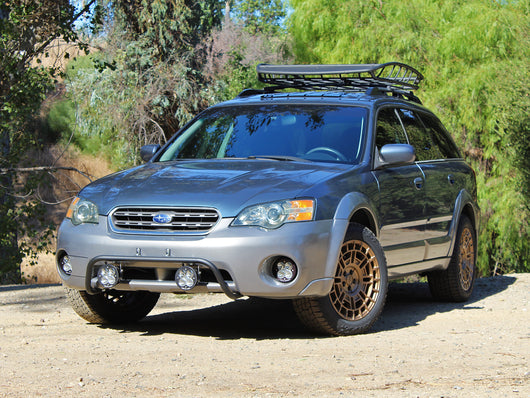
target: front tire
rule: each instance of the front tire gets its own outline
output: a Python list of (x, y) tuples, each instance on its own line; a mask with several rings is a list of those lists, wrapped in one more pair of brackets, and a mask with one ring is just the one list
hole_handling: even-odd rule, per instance
[(431, 293), (435, 299), (443, 301), (463, 302), (468, 300), (472, 293), (477, 271), (476, 270), (476, 235), (474, 227), (470, 220), (467, 216), (462, 214), (458, 228), (455, 245), (449, 266), (445, 271), (435, 271), (428, 274), (428, 282)]
[(358, 224), (351, 224), (341, 247), (332, 289), (328, 295), (321, 297), (297, 299), (293, 301), (294, 307), (301, 321), (309, 328), (321, 333), (336, 335), (350, 335), (363, 333), (369, 330), (382, 312), (386, 298), (388, 286), (387, 268), (384, 253), (375, 235), (367, 228)]
[(90, 323), (107, 324), (115, 323), (117, 324), (137, 321), (145, 317), (155, 306), (161, 294), (142, 291), (136, 291), (128, 292), (112, 290), (93, 295), (91, 295), (84, 291), (79, 291), (65, 286), (66, 296), (69, 303), (75, 312), (82, 318)]

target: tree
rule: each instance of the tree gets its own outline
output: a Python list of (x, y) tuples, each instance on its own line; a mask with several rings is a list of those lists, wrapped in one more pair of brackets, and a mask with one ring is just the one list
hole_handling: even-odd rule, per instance
[(285, 3), (281, 0), (234, 0), (231, 10), (231, 16), (237, 25), (242, 26), (247, 31), (253, 35), (261, 34), (262, 35), (276, 35), (285, 30), (282, 25), (282, 23), (286, 17)]
[(286, 14), (284, 2), (278, 0), (272, 1), (257, 0), (247, 1), (235, 0), (237, 1), (226, 1), (225, 16), (222, 26), (213, 31), (205, 46), (207, 55), (204, 67), (207, 77), (214, 81), (221, 100), (231, 99), (244, 89), (252, 87), (257, 88), (262, 85), (257, 79), (255, 68), (258, 63), (270, 63), (289, 62), (290, 52), (290, 39), (283, 25)]
[(74, 141), (80, 148), (106, 154), (117, 167), (130, 166), (139, 161), (139, 146), (148, 143), (163, 143), (194, 115), (209, 105), (213, 96), (210, 83), (201, 70), (205, 54), (199, 45), (215, 26), (220, 24), (224, 2), (220, 0), (124, 0), (107, 2), (102, 6), (99, 18), (104, 24), (97, 28), (106, 35), (93, 38), (95, 44), (103, 41), (99, 51), (84, 60), (76, 60), (67, 74), (66, 84), (68, 100), (72, 102), (75, 113)]
[[(66, 0), (21, 0), (15, 1), (1, 0), (0, 5), (0, 84), (0, 139), (1, 143), (0, 170), (0, 254), (0, 276), (13, 275), (15, 281), (18, 276), (18, 265), (23, 257), (34, 253), (33, 248), (23, 243), (19, 245), (19, 238), (23, 236), (32, 236), (42, 230), (43, 216), (43, 206), (30, 195), (40, 177), (35, 175), (22, 175), (17, 172), (19, 164), (30, 149), (38, 146), (38, 138), (35, 134), (31, 124), (48, 90), (53, 87), (53, 78), (58, 71), (53, 65), (49, 67), (39, 66), (53, 40), (59, 37), (68, 42), (76, 40), (73, 24), (78, 17), (86, 12), (95, 0), (89, 1), (83, 9), (76, 13), (74, 7)], [(49, 228), (43, 232), (45, 243), (50, 232)]]
[(124, 43), (134, 43), (141, 48), (142, 52), (151, 59), (151, 66), (155, 61), (166, 62), (173, 62), (175, 57), (181, 56), (193, 51), (199, 42), (216, 26), (221, 23), (223, 0), (176, 0), (171, 1), (165, 0), (123, 0), (114, 2), (113, 7), (115, 27), (124, 33), (121, 38)]
[(483, 213), (479, 243), (479, 265), (484, 273), (515, 270), (530, 271), (530, 215), (528, 194), (530, 185), (528, 157), (530, 142), (529, 121), (528, 117), (530, 73), (530, 7), (528, 1), (511, 1), (453, 0), (441, 2), (414, 0), (407, 2), (396, 0), (361, 0), (354, 3), (337, 0), (330, 0), (325, 3), (315, 0), (292, 0), (293, 13), (290, 19), (290, 30), (294, 38), (297, 63), (371, 63), (399, 61), (413, 65), (425, 74), (425, 80), (419, 95), (442, 119), (472, 163), (477, 173), (479, 201)]

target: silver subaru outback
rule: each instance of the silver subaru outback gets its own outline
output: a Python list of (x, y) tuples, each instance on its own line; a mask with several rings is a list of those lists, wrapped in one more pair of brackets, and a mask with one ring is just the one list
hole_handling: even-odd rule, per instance
[(259, 65), (256, 72), (266, 88), (245, 90), (236, 98), (205, 110), (172, 137), (164, 146), (149, 145), (142, 148), (143, 165), (102, 178), (84, 188), (73, 201), (59, 230), (57, 245), (57, 267), (74, 310), (87, 321), (97, 323), (133, 322), (147, 316), (162, 293), (222, 292), (234, 299), (244, 296), (291, 300), (301, 321), (311, 329), (325, 334), (346, 335), (368, 331), (380, 314), (386, 300), (388, 281), (413, 274), (426, 275), (434, 298), (462, 302), (470, 297), (476, 275), (478, 212), (475, 176), (439, 119), (413, 94), (423, 76), (409, 65), (394, 63), (363, 65)]

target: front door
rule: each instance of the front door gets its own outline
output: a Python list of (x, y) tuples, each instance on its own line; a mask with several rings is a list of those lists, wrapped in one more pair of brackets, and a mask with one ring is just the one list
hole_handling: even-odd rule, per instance
[(424, 238), (426, 221), (424, 205), (425, 201), (424, 182), (424, 177), (419, 167), (414, 164), (397, 167), (392, 167), (382, 170), (375, 171), (374, 174), (379, 183), (380, 193), (380, 241), (386, 255), (389, 268), (395, 266), (424, 260), (425, 246)]
[[(425, 252), (425, 194), (424, 190), (425, 180), (424, 174), (416, 164), (383, 168), (372, 172), (378, 181), (380, 194), (379, 207), (380, 231), (379, 238), (385, 252), (389, 268), (409, 263), (423, 261)], [(378, 152), (385, 144), (409, 144), (408, 140), (398, 116), (396, 108), (388, 107), (380, 110), (377, 116), (376, 131), (376, 146), (374, 155), (378, 157)]]

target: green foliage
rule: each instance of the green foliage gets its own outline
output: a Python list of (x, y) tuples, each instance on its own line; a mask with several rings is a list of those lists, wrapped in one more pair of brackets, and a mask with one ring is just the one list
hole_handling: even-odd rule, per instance
[(294, 50), (298, 63), (372, 63), (399, 61), (413, 65), (426, 76), (418, 96), (439, 115), (477, 171), (479, 202), (483, 214), (479, 242), (479, 265), (483, 273), (517, 271), (530, 271), (530, 211), (529, 207), (530, 173), (529, 93), (530, 71), (530, 22), (528, 1), (512, 1), (454, 0), (448, 1), (414, 0), (406, 2), (398, 0), (361, 0), (354, 3), (335, 0), (329, 0), (324, 3), (316, 0), (292, 0), (293, 13), (290, 19), (290, 30), (295, 42)]
[(153, 66), (156, 61), (173, 62), (174, 58), (186, 55), (216, 26), (221, 23), (223, 0), (123, 0), (113, 2), (113, 11), (118, 34), (123, 35), (121, 39), (127, 44), (132, 53), (132, 61), (141, 60), (140, 67)]
[[(197, 113), (211, 103), (212, 94), (208, 88), (208, 82), (198, 66), (203, 58), (203, 53), (197, 45), (220, 22), (222, 1), (215, 0), (190, 1), (186, 0), (125, 0), (106, 3), (107, 17), (100, 15), (100, 20), (109, 24), (105, 29), (108, 33), (101, 51), (86, 57), (80, 57), (68, 66), (66, 84), (68, 101), (75, 106), (75, 113), (70, 108), (68, 118), (75, 118), (72, 142), (85, 152), (106, 156), (116, 168), (127, 167), (139, 162), (139, 146), (149, 143), (162, 143)], [(53, 109), (58, 116), (62, 104), (58, 104)], [(63, 137), (68, 140), (68, 128), (63, 128)]]
[(286, 16), (285, 2), (279, 0), (235, 0), (232, 9), (232, 16), (237, 24), (243, 26), (249, 32), (254, 35), (258, 34), (271, 35), (276, 35), (283, 32), (282, 23)]
[[(271, 55), (279, 52), (281, 41), (275, 38), (271, 32), (279, 32), (279, 20), (286, 15), (282, 2), (274, 2), (265, 6), (263, 2), (239, 3), (234, 10), (242, 21), (249, 21), (252, 27), (244, 22), (236, 27), (228, 18), (220, 30), (221, 9), (225, 2), (220, 0), (186, 1), (155, 0), (129, 0), (108, 3), (108, 18), (102, 16), (100, 20), (109, 22), (103, 51), (72, 61), (68, 68), (66, 84), (68, 102), (55, 104), (50, 113), (49, 124), (63, 130), (63, 138), (69, 139), (68, 124), (74, 128), (72, 142), (85, 152), (103, 155), (119, 168), (130, 166), (139, 162), (139, 146), (149, 143), (162, 143), (200, 111), (218, 100), (231, 98), (245, 88), (258, 85), (255, 73), (255, 64), (275, 60)], [(219, 39), (223, 30), (232, 36)], [(75, 112), (70, 108), (68, 104), (74, 104)], [(265, 7), (259, 11), (255, 8), (261, 5)], [(265, 32), (251, 34), (250, 30)], [(218, 58), (224, 58), (220, 66)]]
[[(225, 19), (221, 28), (215, 30), (206, 44), (206, 61), (203, 69), (207, 77), (213, 82), (219, 100), (230, 100), (246, 88), (259, 88), (263, 85), (257, 80), (255, 69), (258, 63), (288, 63), (290, 39), (282, 23), (287, 15), (284, 2), (278, 0), (270, 1), (259, 0), (244, 1), (239, 1), (228, 2), (225, 11)], [(227, 6), (232, 2), (232, 10)]]
[[(204, 104), (206, 91), (193, 92), (195, 88), (189, 76), (189, 69), (179, 64), (159, 64), (149, 69), (149, 74), (157, 77), (145, 82), (145, 75), (127, 69), (121, 59), (123, 53), (116, 52), (114, 60), (116, 64), (114, 69), (107, 68), (100, 71), (95, 68), (75, 71), (74, 77), (68, 79), (66, 84), (68, 101), (75, 105), (75, 117), (73, 141), (82, 151), (96, 155), (103, 155), (117, 168), (127, 167), (139, 162), (139, 147), (147, 143), (163, 143), (179, 126), (189, 120)], [(62, 131), (67, 134), (67, 128)], [(70, 138), (65, 134), (64, 139)]]
[[(46, 225), (43, 217), (44, 205), (34, 195), (36, 184), (44, 182), (44, 175), (24, 175), (18, 172), (18, 166), (24, 162), (25, 166), (32, 165), (32, 160), (25, 157), (28, 151), (39, 146), (39, 140), (34, 128), (35, 117), (46, 94), (53, 85), (53, 78), (58, 69), (51, 67), (41, 67), (42, 59), (48, 57), (48, 47), (55, 38), (61, 37), (68, 42), (77, 38), (71, 27), (76, 18), (73, 7), (68, 0), (30, 0), (8, 1), (0, 1), (0, 84), (0, 166), (1, 170), (0, 175), (0, 279), (14, 281), (20, 278), (19, 263), (23, 257), (32, 256), (39, 250), (48, 245), (51, 228)], [(42, 239), (35, 239), (39, 233)]]
[(51, 132), (53, 137), (60, 137), (62, 134), (68, 137), (72, 134), (75, 123), (75, 105), (69, 100), (60, 100), (53, 105), (47, 116), (47, 122), (48, 128)]

